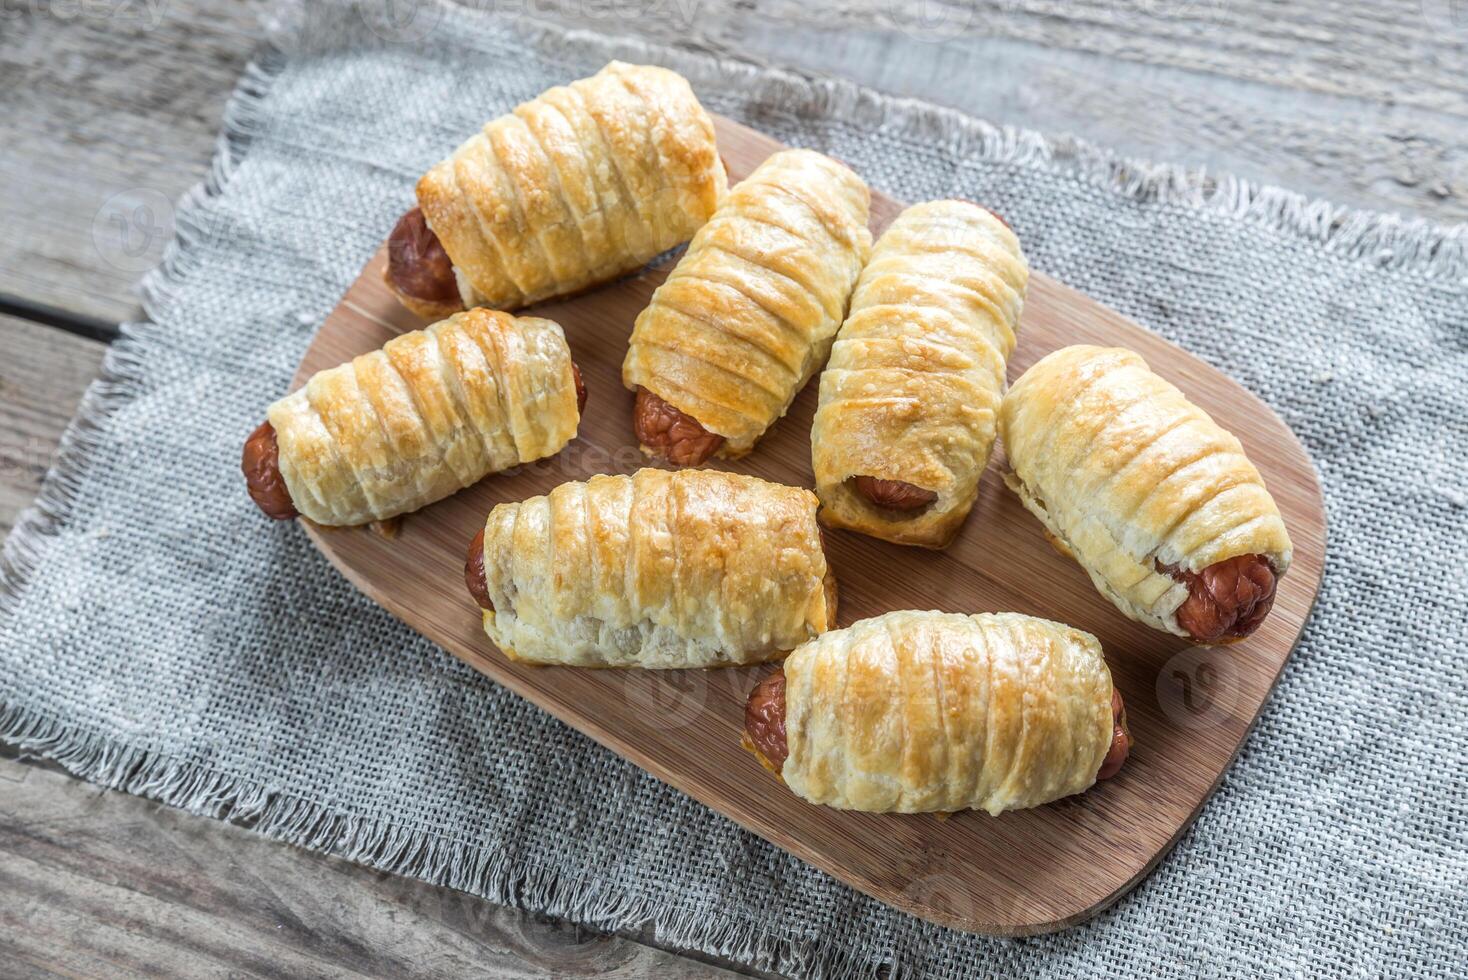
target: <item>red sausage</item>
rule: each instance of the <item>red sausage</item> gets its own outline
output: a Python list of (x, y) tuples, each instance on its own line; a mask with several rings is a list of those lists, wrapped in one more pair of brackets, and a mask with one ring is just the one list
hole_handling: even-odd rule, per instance
[(1159, 566), (1160, 570), (1188, 586), (1189, 594), (1177, 611), (1178, 624), (1199, 644), (1240, 639), (1255, 631), (1270, 611), (1276, 591), (1277, 578), (1266, 557), (1250, 554), (1223, 560), (1194, 573), (1174, 567)]
[(415, 207), (399, 219), (388, 240), (388, 276), (395, 288), (411, 297), (430, 303), (460, 304), (461, 299), (452, 263), (439, 240), (428, 224), (420, 208)]
[(788, 754), (785, 723), (786, 705), (786, 679), (783, 669), (778, 669), (754, 688), (749, 697), (745, 712), (745, 734), (760, 756), (778, 772), (783, 766)]
[(679, 466), (693, 466), (701, 464), (713, 455), (724, 442), (724, 438), (708, 431), (695, 419), (679, 410), (647, 389), (638, 387), (633, 414), (634, 432), (641, 445), (649, 452)]
[(494, 606), (488, 591), (484, 562), (484, 529), (481, 528), (471, 542), (468, 549), (465, 565), (465, 581), (469, 592), (479, 607), (487, 611), (494, 611)]
[(885, 480), (869, 476), (858, 476), (853, 478), (854, 488), (876, 506), (897, 511), (917, 511), (936, 501), (938, 495), (934, 492), (903, 481)]
[(585, 387), (579, 367), (573, 362), (572, 364), (573, 378), (576, 391), (578, 414), (583, 414), (587, 400), (587, 391)]
[(1096, 777), (1098, 781), (1111, 778), (1120, 770), (1128, 756), (1132, 741), (1127, 726), (1125, 708), (1120, 693), (1114, 687), (1112, 702), (1113, 724), (1113, 737), (1109, 748)]
[(268, 421), (255, 429), (248, 438), (243, 448), (241, 468), (246, 479), (249, 495), (267, 517), (278, 520), (291, 519), (299, 515), (279, 468), (279, 449), (276, 431)]

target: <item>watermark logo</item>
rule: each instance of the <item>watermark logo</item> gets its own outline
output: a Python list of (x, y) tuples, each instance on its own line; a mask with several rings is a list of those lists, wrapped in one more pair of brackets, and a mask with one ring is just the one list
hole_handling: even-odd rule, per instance
[(623, 696), (636, 717), (655, 721), (660, 729), (679, 729), (696, 724), (708, 717), (707, 710), (711, 704), (731, 702), (742, 705), (756, 683), (749, 671), (732, 668), (712, 668), (708, 669), (663, 669), (627, 671), (624, 676)]
[[(977, 895), (972, 883), (951, 872), (936, 868), (908, 882), (901, 890), (902, 897), (909, 906), (921, 914), (935, 916), (942, 922), (959, 926), (977, 921), (981, 918)], [(940, 854), (935, 860), (944, 860)]]
[(160, 191), (148, 188), (137, 188), (119, 192), (108, 198), (95, 215), (92, 226), (92, 240), (97, 253), (106, 264), (122, 272), (136, 274), (148, 271), (156, 265), (167, 242), (172, 238), (175, 227), (175, 213), (172, 201)]
[(354, 5), (358, 15), (370, 31), (383, 40), (395, 43), (410, 43), (422, 40), (439, 24), (445, 14), (443, 4), (437, 0), (386, 0), (382, 2), (369, 2), (365, 0), (359, 0)]
[[(586, 20), (624, 27), (628, 25), (654, 20), (678, 34), (687, 35), (704, 19), (703, 0), (582, 0), (576, 7), (576, 13)], [(535, 14), (539, 5), (533, 0), (497, 0), (493, 5), (498, 11), (505, 7), (524, 8), (522, 12)]]
[(1156, 683), (1156, 698), (1168, 719), (1182, 729), (1194, 730), (1220, 725), (1233, 716), (1241, 695), (1241, 686), (1234, 660), (1225, 647), (1193, 647), (1182, 651), (1169, 659), (1159, 672)]
[(1421, 0), (1422, 14), (1430, 26), (1436, 31), (1468, 37), (1468, 0)]
[(973, 10), (970, 6), (945, 0), (885, 0), (887, 19), (896, 30), (916, 40), (933, 43), (939, 43), (958, 37), (970, 27), (973, 19)]

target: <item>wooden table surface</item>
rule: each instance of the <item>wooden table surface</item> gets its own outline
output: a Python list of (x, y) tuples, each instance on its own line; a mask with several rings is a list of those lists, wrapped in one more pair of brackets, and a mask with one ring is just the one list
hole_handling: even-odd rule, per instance
[[(649, 15), (628, 20), (628, 5), (539, 0), (534, 9), (571, 24), (689, 43), (945, 103), (991, 120), (1075, 135), (1145, 158), (1200, 165), (1353, 205), (1450, 222), (1468, 221), (1468, 3), (1457, 0), (990, 0), (745, 0), (645, 5)], [(744, 971), (658, 946), (650, 935), (609, 936), (273, 843), (245, 830), (93, 787), (0, 751), (0, 975), (415, 975), (715, 977)], [(261, 0), (0, 0), (0, 376), (0, 537), (34, 496), (67, 421), (98, 369), (117, 322), (141, 315), (132, 285), (155, 264), (172, 234), (172, 202), (205, 174), (226, 100), (260, 35)]]

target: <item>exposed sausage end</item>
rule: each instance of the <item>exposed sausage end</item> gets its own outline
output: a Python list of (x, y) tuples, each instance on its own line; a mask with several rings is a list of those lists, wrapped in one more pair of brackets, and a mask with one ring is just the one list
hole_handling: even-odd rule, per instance
[(646, 452), (679, 466), (694, 466), (705, 462), (724, 444), (724, 438), (707, 430), (696, 420), (645, 388), (638, 387), (633, 412), (633, 424), (635, 435)]
[(1171, 575), (1174, 579), (1187, 585), (1189, 594), (1176, 613), (1178, 623), (1196, 643), (1226, 642), (1247, 637), (1257, 629), (1272, 608), (1278, 578), (1264, 555), (1248, 554), (1223, 560), (1194, 573), (1172, 566), (1159, 566), (1159, 570)]
[(484, 529), (481, 528), (470, 543), (466, 556), (465, 569), (465, 582), (470, 594), (481, 609), (494, 612), (494, 606), (488, 590), (484, 564)]
[(1111, 744), (1096, 777), (1097, 781), (1106, 780), (1116, 775), (1126, 761), (1133, 741), (1128, 730), (1124, 703), (1118, 690), (1113, 689), (1112, 705), (1113, 729)]
[(785, 725), (786, 711), (786, 677), (782, 669), (778, 669), (754, 688), (746, 704), (744, 734), (760, 758), (776, 772), (780, 772), (788, 755), (787, 738)]
[(584, 383), (583, 378), (578, 366), (573, 361), (571, 366), (577, 401), (578, 415), (584, 414), (584, 411), (587, 400), (587, 391)]
[(881, 508), (905, 513), (918, 511), (934, 503), (938, 497), (937, 493), (903, 481), (881, 479), (869, 476), (857, 476), (852, 478), (853, 487), (872, 504)]
[(241, 467), (250, 497), (267, 517), (277, 520), (287, 520), (299, 516), (279, 467), (279, 449), (276, 431), (268, 421), (263, 423), (251, 433), (243, 447)]
[(460, 306), (461, 299), (451, 260), (436, 235), (428, 225), (420, 207), (415, 207), (399, 219), (388, 240), (388, 278), (395, 289), (408, 296), (426, 303)]

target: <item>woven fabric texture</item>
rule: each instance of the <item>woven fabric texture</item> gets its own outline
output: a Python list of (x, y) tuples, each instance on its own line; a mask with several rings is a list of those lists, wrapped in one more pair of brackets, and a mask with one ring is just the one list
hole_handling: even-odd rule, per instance
[[(290, 7), (231, 102), (212, 178), (178, 206), (178, 241), (145, 287), (148, 322), (127, 325), (70, 433), (41, 499), (6, 543), (0, 606), (0, 736), (92, 780), (213, 816), (248, 821), (268, 835), (598, 927), (654, 926), (660, 939), (794, 975), (1461, 976), (1468, 945), (1468, 482), (1468, 234), (1456, 229), (1349, 211), (1280, 191), (1117, 159), (1096, 148), (999, 128), (923, 105), (724, 60), (425, 6), (405, 23), (360, 5)], [(749, 834), (479, 676), (375, 607), (328, 566), (296, 525), (264, 522), (245, 496), (237, 465), (240, 442), (287, 384), (309, 337), (389, 231), (420, 173), (484, 121), (554, 84), (590, 74), (611, 57), (668, 64), (687, 74), (707, 105), (787, 142), (833, 153), (899, 200), (962, 196), (991, 204), (1021, 230), (1032, 263), (1198, 354), (1259, 394), (1300, 435), (1321, 472), (1331, 524), (1327, 573), (1313, 619), (1251, 738), (1190, 833), (1135, 891), (1091, 922), (1055, 935), (1012, 941), (950, 933), (867, 899)]]

